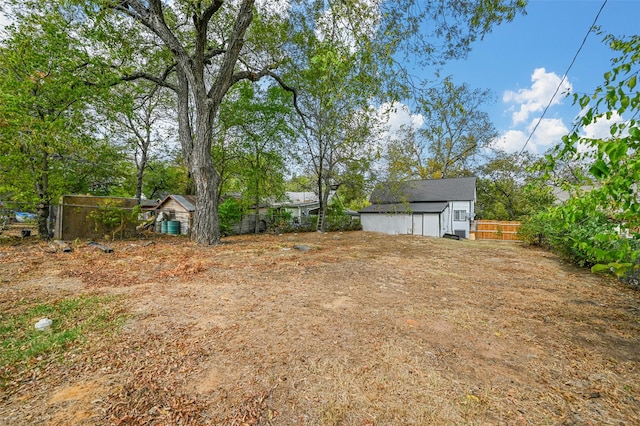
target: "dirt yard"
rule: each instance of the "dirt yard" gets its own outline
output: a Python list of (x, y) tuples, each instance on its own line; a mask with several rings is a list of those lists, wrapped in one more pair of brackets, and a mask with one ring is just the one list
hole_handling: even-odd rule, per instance
[(548, 252), (515, 244), (352, 233), (247, 236), (227, 238), (221, 246), (202, 248), (180, 237), (159, 238), (147, 246), (145, 241), (112, 242), (114, 253), (107, 254), (78, 242), (72, 253), (52, 252), (46, 244), (24, 242), (0, 246), (0, 308), (9, 311), (30, 300), (52, 301), (80, 294), (115, 294), (119, 304), (113, 315), (126, 314), (124, 325), (114, 333), (98, 331), (58, 362), (52, 362), (16, 377), (0, 395), (0, 423), (10, 425), (201, 425), (623, 425), (640, 424), (640, 294), (619, 284), (565, 265)]

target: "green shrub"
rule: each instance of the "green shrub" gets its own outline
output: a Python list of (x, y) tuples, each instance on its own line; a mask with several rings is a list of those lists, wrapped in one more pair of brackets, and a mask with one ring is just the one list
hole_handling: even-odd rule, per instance
[(609, 271), (623, 275), (624, 269), (637, 260), (640, 246), (637, 238), (630, 238), (626, 236), (620, 224), (612, 220), (609, 215), (589, 201), (588, 196), (572, 198), (562, 205), (551, 208), (544, 212), (533, 216), (523, 223), (520, 230), (520, 236), (523, 241), (533, 244), (544, 245), (549, 247), (564, 259), (579, 266), (586, 267), (593, 267), (594, 272), (601, 271)]
[(239, 223), (242, 219), (243, 211), (241, 204), (237, 201), (235, 199), (229, 198), (218, 206), (218, 213), (220, 224), (220, 231), (222, 235), (230, 235), (232, 231), (233, 226)]

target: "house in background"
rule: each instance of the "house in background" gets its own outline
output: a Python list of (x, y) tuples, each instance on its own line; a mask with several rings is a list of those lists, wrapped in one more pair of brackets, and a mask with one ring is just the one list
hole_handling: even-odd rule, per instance
[(391, 234), (403, 234), (441, 237), (447, 234), (453, 234), (468, 239), (470, 232), (470, 224), (475, 215), (476, 187), (476, 177), (460, 178), (439, 179), (399, 182), (382, 184), (375, 189), (370, 198), (371, 205), (359, 211), (363, 230)]
[(271, 207), (285, 211), (291, 214), (291, 218), (294, 222), (299, 223), (305, 222), (311, 215), (317, 215), (320, 204), (319, 199), (316, 193), (310, 191), (308, 192), (285, 192), (286, 199), (281, 202), (271, 204)]

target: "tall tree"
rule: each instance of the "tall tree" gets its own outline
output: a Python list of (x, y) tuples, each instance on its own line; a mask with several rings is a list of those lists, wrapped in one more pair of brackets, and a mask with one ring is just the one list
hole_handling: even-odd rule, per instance
[(375, 121), (376, 116), (369, 104), (369, 87), (376, 84), (376, 79), (368, 75), (361, 67), (356, 53), (350, 51), (350, 46), (330, 38), (318, 39), (315, 34), (309, 36), (308, 67), (300, 72), (297, 86), (301, 88), (299, 107), (303, 115), (299, 129), (301, 157), (305, 160), (313, 175), (320, 204), (318, 230), (324, 231), (324, 220), (332, 187), (341, 183), (340, 175), (349, 169), (354, 170), (354, 163), (368, 164), (372, 153), (367, 146), (376, 127)]
[(424, 118), (424, 126), (419, 130), (417, 135), (418, 147), (414, 152), (423, 154), (425, 146), (429, 156), (423, 160), (423, 174), (432, 178), (445, 178), (464, 174), (470, 167), (470, 163), (482, 148), (488, 146), (493, 139), (498, 135), (486, 112), (482, 111), (482, 106), (490, 97), (489, 91), (478, 89), (470, 89), (466, 84), (456, 85), (449, 79), (445, 79), (441, 87), (427, 89), (425, 94), (419, 99), (420, 109)]
[(552, 205), (554, 198), (550, 187), (540, 180), (542, 159), (530, 153), (512, 154), (499, 151), (495, 153), (495, 156), (477, 169), (479, 177), (477, 194), (478, 200), (476, 210), (478, 217), (482, 219), (505, 220), (517, 220), (536, 213)]
[[(37, 204), (39, 233), (43, 238), (49, 235), (47, 220), (51, 201), (69, 189), (87, 189), (93, 187), (100, 173), (109, 170), (113, 179), (117, 168), (112, 166), (117, 158), (109, 145), (96, 139), (97, 129), (92, 121), (92, 115), (88, 108), (89, 103), (103, 93), (100, 88), (105, 80), (104, 68), (91, 57), (89, 50), (71, 36), (79, 29), (69, 17), (54, 9), (37, 15), (25, 15), (15, 24), (7, 28), (7, 37), (0, 48), (0, 163), (0, 186), (16, 198)], [(107, 177), (100, 185), (112, 185)], [(86, 175), (89, 169), (93, 176)]]
[(394, 182), (412, 179), (427, 179), (431, 178), (431, 169), (429, 168), (428, 147), (423, 140), (419, 140), (417, 134), (419, 130), (410, 126), (404, 125), (397, 132), (389, 135), (389, 139), (386, 145), (385, 155), (386, 165), (386, 180)]
[(151, 160), (147, 165), (147, 170), (145, 178), (143, 182), (143, 192), (148, 199), (160, 199), (165, 197), (170, 194), (185, 194), (188, 184), (188, 173), (180, 156), (170, 156), (166, 158)]
[(168, 141), (172, 132), (174, 111), (172, 100), (167, 91), (152, 83), (140, 81), (125, 88), (118, 86), (111, 91), (108, 98), (101, 108), (106, 117), (115, 142), (120, 144), (135, 166), (136, 172), (135, 196), (139, 201), (143, 196), (143, 187), (145, 175), (150, 162), (155, 161), (166, 155), (169, 148)]
[(399, 131), (391, 135), (386, 148), (386, 155), (388, 180), (395, 181), (410, 179), (424, 179), (443, 178), (469, 175), (472, 171), (473, 160), (483, 148), (488, 146), (498, 134), (486, 112), (482, 111), (482, 106), (490, 97), (489, 91), (478, 89), (472, 90), (465, 84), (457, 86), (447, 77), (441, 86), (428, 88), (418, 98), (419, 108), (425, 123), (419, 128), (404, 125)]
[[(379, 76), (385, 84), (380, 87), (371, 87), (372, 97), (383, 92), (397, 94), (405, 86), (397, 80), (399, 63), (391, 58), (404, 54), (418, 62), (432, 62), (467, 53), (471, 42), (489, 31), (494, 24), (510, 20), (524, 8), (525, 0), (465, 0), (444, 4), (417, 0), (402, 0), (391, 2), (352, 0), (322, 2), (297, 0), (270, 2), (254, 0), (219, 0), (196, 2), (189, 0), (166, 2), (159, 0), (59, 0), (65, 4), (71, 3), (70, 14), (79, 15), (77, 5), (83, 6), (84, 15), (79, 19), (90, 24), (96, 55), (117, 47), (118, 51), (113, 53), (114, 65), (125, 71), (125, 80), (146, 79), (173, 91), (177, 101), (180, 144), (196, 189), (197, 206), (194, 218), (192, 237), (199, 244), (214, 244), (219, 242), (220, 236), (217, 211), (219, 174), (211, 157), (214, 123), (221, 103), (232, 86), (243, 80), (256, 81), (269, 75), (285, 87), (294, 89), (275, 73), (276, 69), (300, 60), (298, 46), (306, 40), (299, 35), (332, 15), (337, 17), (336, 33), (349, 40), (355, 51), (368, 58), (371, 75)], [(128, 63), (122, 62), (133, 56), (137, 59)], [(135, 35), (135, 43), (130, 43), (131, 35)], [(435, 39), (442, 43), (434, 46)]]
[[(293, 112), (288, 95), (280, 88), (275, 86), (265, 90), (253, 85), (246, 83), (237, 86), (227, 102), (222, 105), (219, 120), (227, 130), (224, 134), (227, 144), (227, 151), (232, 151), (237, 155), (227, 159), (228, 164), (219, 164), (217, 167), (226, 169), (243, 185), (239, 188), (247, 200), (251, 200), (257, 215), (259, 207), (265, 200), (280, 198), (284, 191), (284, 183), (285, 163), (284, 159), (286, 142), (292, 138), (292, 130), (289, 124)], [(256, 220), (256, 233), (260, 223)], [(220, 163), (223, 157), (216, 156)], [(233, 144), (233, 149), (228, 145)]]

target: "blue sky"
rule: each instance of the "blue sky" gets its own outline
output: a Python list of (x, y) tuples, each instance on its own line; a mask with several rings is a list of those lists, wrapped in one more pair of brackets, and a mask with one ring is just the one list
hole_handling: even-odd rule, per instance
[[(466, 83), (472, 88), (490, 89), (495, 96), (495, 102), (488, 102), (484, 108), (501, 135), (495, 145), (511, 153), (520, 151), (575, 55), (602, 5), (605, 0), (530, 0), (527, 8), (527, 15), (517, 17), (513, 22), (495, 27), (491, 34), (476, 43), (467, 59), (448, 64), (442, 71), (443, 76), (450, 75), (457, 84)], [(604, 73), (611, 68), (611, 60), (615, 55), (602, 41), (604, 34), (627, 35), (639, 34), (640, 28), (640, 0), (608, 0), (597, 21), (603, 34), (591, 33), (571, 69), (561, 92), (570, 87), (572, 92), (583, 93), (590, 92), (602, 83)], [(540, 154), (558, 142), (572, 127), (573, 121), (580, 110), (578, 106), (572, 105), (572, 99), (559, 94), (525, 149)], [(604, 135), (603, 131), (608, 129), (608, 123), (601, 123), (599, 128), (591, 127), (583, 132), (591, 136)]]

